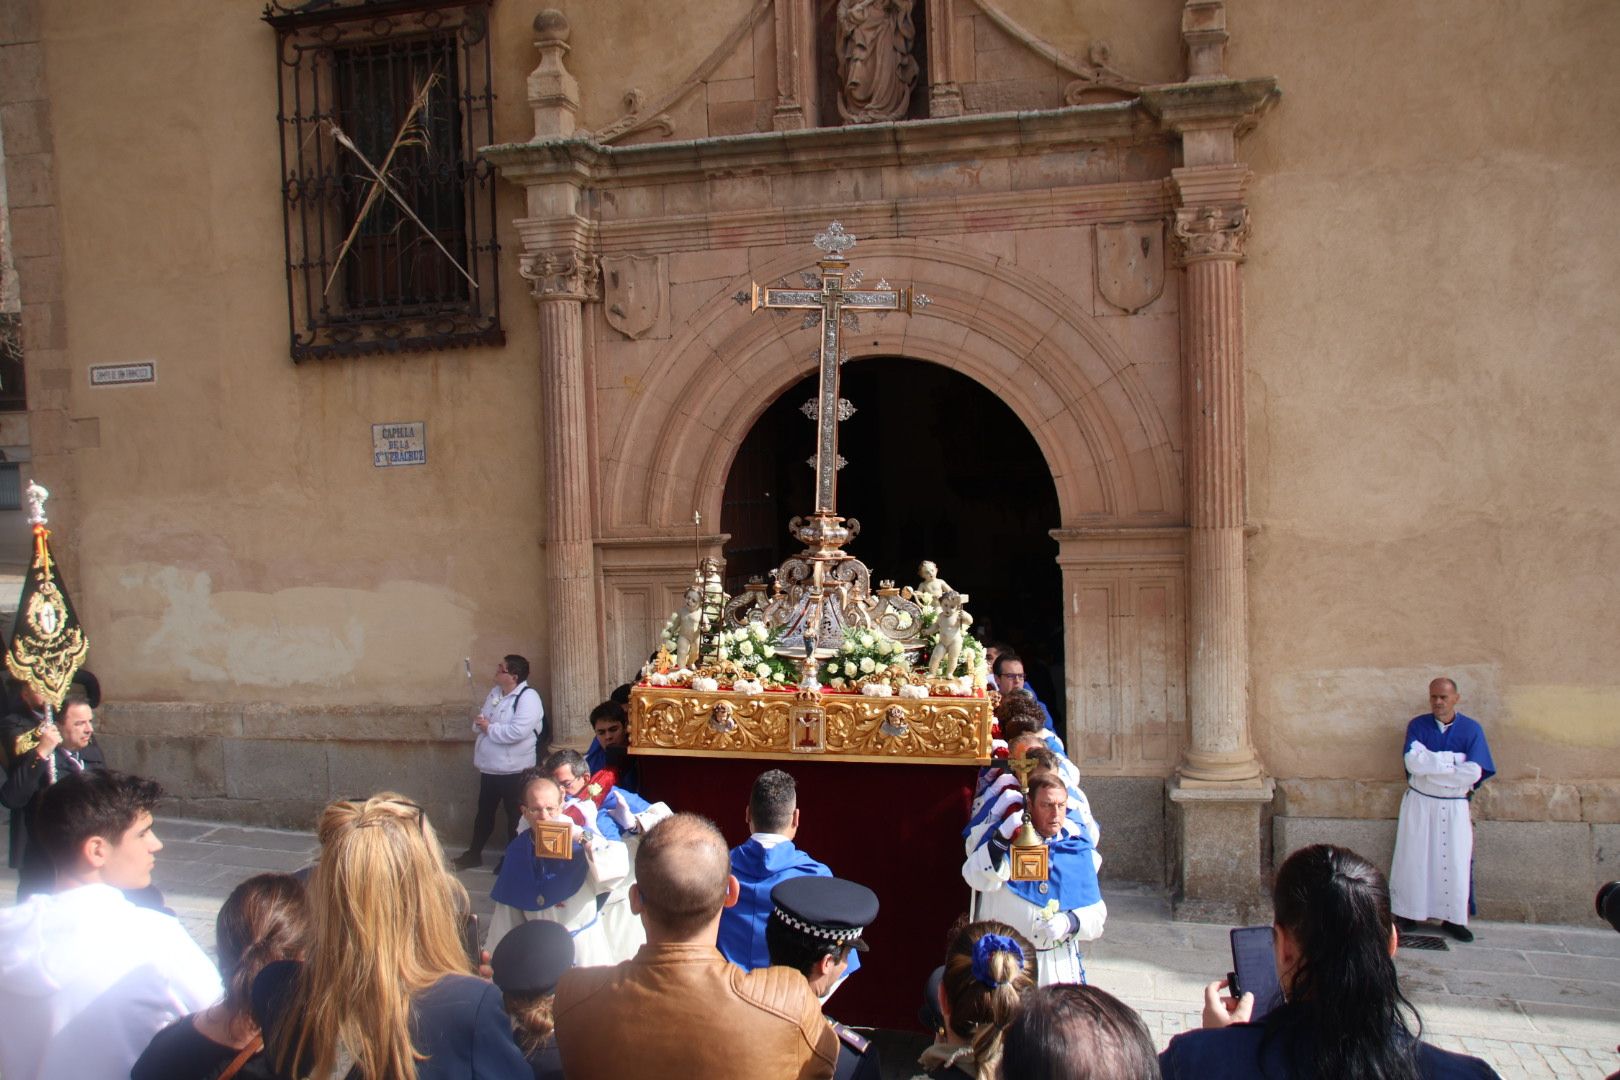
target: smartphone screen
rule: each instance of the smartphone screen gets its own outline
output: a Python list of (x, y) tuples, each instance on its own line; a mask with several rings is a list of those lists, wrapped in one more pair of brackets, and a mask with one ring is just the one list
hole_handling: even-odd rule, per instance
[(464, 918), (462, 929), (463, 946), (472, 968), (476, 973), (482, 960), (479, 943), (478, 918), (477, 914), (467, 914)]
[(1232, 928), (1230, 935), (1236, 983), (1230, 988), (1233, 998), (1245, 993), (1252, 993), (1256, 999), (1251, 1021), (1258, 1021), (1283, 1002), (1282, 989), (1277, 979), (1272, 926)]

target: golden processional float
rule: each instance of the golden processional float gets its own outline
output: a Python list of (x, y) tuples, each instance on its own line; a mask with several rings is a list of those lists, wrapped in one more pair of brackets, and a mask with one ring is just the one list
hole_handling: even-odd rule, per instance
[(633, 754), (784, 759), (808, 756), (847, 761), (925, 764), (986, 764), (991, 758), (993, 707), (983, 646), (971, 636), (967, 597), (950, 588), (925, 561), (916, 587), (899, 588), (886, 579), (873, 588), (869, 568), (843, 548), (859, 534), (860, 522), (837, 515), (838, 425), (855, 411), (839, 394), (842, 329), (858, 329), (858, 312), (909, 314), (928, 305), (929, 297), (882, 281), (863, 289), (861, 270), (852, 270), (844, 254), (857, 242), (836, 221), (815, 238), (819, 273), (804, 273), (804, 288), (754, 286), (734, 297), (755, 311), (804, 312), (804, 327), (820, 326), (818, 394), (802, 411), (817, 424), (814, 513), (790, 520), (789, 531), (805, 548), (773, 571), (771, 585), (755, 579), (737, 597), (725, 594), (717, 560), (703, 558), (663, 632), (656, 657), (643, 670), (629, 702)]
[(13, 746), (8, 748), (13, 758), (34, 748), (39, 742), (40, 728), (52, 723), (88, 653), (88, 640), (81, 627), (52, 554), (44, 507), (50, 492), (32, 481), (26, 491), (33, 536), (33, 551), (18, 604), (11, 642), (6, 650), (5, 663), (11, 675), (36, 692), (45, 704), (45, 718), (39, 726), (17, 735)]

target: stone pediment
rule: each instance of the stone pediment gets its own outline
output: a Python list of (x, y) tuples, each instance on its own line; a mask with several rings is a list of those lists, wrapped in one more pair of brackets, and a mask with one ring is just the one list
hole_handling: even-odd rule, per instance
[(1049, 110), (1065, 106), (1131, 101), (1146, 83), (1123, 69), (1106, 40), (1091, 40), (1084, 57), (1073, 55), (1027, 28), (1007, 0), (754, 0), (695, 66), (673, 85), (624, 85), (620, 114), (590, 131), (600, 145), (624, 145), (814, 127), (836, 127), (970, 115)]

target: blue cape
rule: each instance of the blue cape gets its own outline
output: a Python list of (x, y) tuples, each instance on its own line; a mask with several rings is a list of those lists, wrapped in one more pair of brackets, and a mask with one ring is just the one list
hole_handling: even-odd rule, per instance
[[(773, 909), (770, 894), (776, 885), (789, 878), (803, 876), (833, 877), (829, 868), (798, 849), (790, 840), (768, 849), (752, 839), (730, 851), (731, 872), (739, 881), (739, 900), (736, 906), (722, 910), (717, 946), (728, 960), (747, 970), (771, 966), (765, 939), (765, 925)], [(859, 950), (849, 952), (849, 975), (859, 968)]]
[(517, 835), (506, 849), (503, 864), (490, 895), (497, 902), (525, 911), (540, 911), (565, 901), (574, 896), (585, 883), (589, 868), (581, 843), (574, 844), (573, 858), (569, 860), (543, 859), (534, 855), (533, 833), (523, 832)]
[(1094, 845), (1083, 833), (1074, 836), (1064, 835), (1047, 841), (1049, 856), (1049, 876), (1046, 882), (1009, 881), (1003, 886), (1034, 906), (1044, 907), (1052, 900), (1058, 901), (1058, 910), (1069, 911), (1090, 906), (1102, 899), (1092, 856)]
[(1494, 775), (1496, 770), (1482, 727), (1477, 721), (1461, 713), (1455, 714), (1453, 723), (1442, 732), (1432, 713), (1415, 717), (1409, 722), (1401, 751), (1403, 756), (1414, 740), (1434, 752), (1449, 751), (1463, 753), (1468, 761), (1479, 764), (1483, 771), (1480, 783)]

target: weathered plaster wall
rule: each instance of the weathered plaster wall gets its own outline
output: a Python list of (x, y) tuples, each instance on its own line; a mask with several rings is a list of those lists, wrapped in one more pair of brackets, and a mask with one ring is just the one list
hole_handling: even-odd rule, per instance
[(1233, 69), (1277, 74), (1286, 99), (1243, 146), (1254, 171), (1255, 234), (1247, 267), (1252, 517), (1262, 528), (1253, 543), (1251, 590), (1255, 725), (1267, 763), (1279, 776), (1396, 778), (1403, 720), (1426, 710), (1425, 685), (1431, 674), (1455, 673), (1464, 709), (1487, 723), (1503, 779), (1620, 777), (1620, 623), (1613, 616), (1620, 594), (1620, 440), (1614, 435), (1614, 283), (1620, 271), (1613, 183), (1620, 152), (1602, 133), (1620, 124), (1620, 90), (1606, 74), (1620, 37), (1620, 9), (1576, 2), (1475, 6), (1464, 16), (1408, 4), (1272, 3), (1232, 10)]
[[(288, 357), (281, 233), (274, 37), (253, 3), (174, 2), (121, 14), (97, 3), (68, 1), (43, 6), (61, 209), (65, 301), (71, 322), (69, 412), (77, 422), (95, 422), (100, 442), (72, 453), (79, 512), (63, 537), (78, 550), (80, 612), (94, 630), (91, 662), (115, 701), (316, 706), (467, 705), (470, 697), (461, 658), (475, 656), (479, 694), (496, 657), (507, 650), (533, 654), (539, 610), (537, 381), (533, 306), (512, 266), (501, 267), (507, 348), (294, 365)], [(427, 420), (428, 465), (379, 470), (370, 463), (371, 423)], [(91, 390), (84, 370), (89, 363), (155, 359), (156, 386)], [(523, 59), (501, 68), (502, 125), (523, 121)], [(503, 44), (528, 49), (522, 13), (504, 4)], [(506, 191), (502, 217), (516, 214), (519, 200)]]

